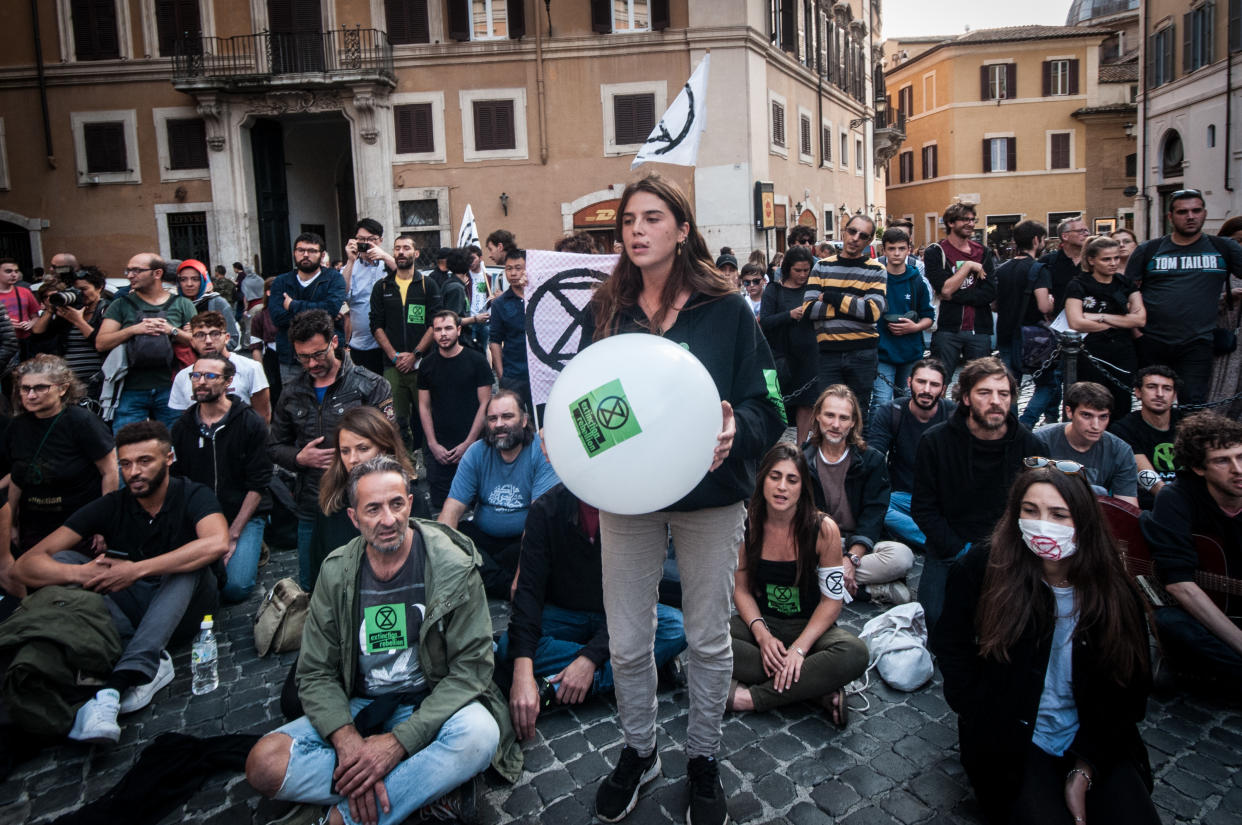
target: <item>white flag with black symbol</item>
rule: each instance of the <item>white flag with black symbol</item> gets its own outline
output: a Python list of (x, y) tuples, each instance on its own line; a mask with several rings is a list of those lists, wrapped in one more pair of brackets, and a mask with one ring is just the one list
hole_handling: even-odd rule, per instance
[(458, 235), (456, 246), (459, 248), (470, 246), (479, 246), (479, 236), (471, 205), (467, 204), (464, 212), (461, 226)]
[(706, 93), (710, 59), (710, 54), (705, 54), (701, 62), (676, 98), (663, 115), (639, 151), (631, 166), (632, 170), (644, 163), (651, 161), (690, 166), (695, 166), (700, 140), (705, 127), (706, 109)]

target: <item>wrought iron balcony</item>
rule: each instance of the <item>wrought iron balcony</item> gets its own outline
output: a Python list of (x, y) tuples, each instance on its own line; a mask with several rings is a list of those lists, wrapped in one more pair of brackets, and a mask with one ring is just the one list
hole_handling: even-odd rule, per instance
[(876, 112), (874, 127), (874, 152), (877, 163), (883, 163), (895, 156), (906, 137), (906, 115), (902, 110), (891, 111), (885, 108)]
[(380, 29), (344, 28), (323, 32), (293, 33), (264, 32), (230, 37), (200, 37), (177, 40), (173, 60), (173, 85), (180, 91), (216, 91), (282, 88), (325, 88), (355, 82), (381, 82), (395, 88), (392, 48), (385, 32)]

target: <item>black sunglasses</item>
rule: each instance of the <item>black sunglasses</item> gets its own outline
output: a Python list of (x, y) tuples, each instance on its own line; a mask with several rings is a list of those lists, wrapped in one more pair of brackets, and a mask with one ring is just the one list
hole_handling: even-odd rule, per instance
[(755, 279), (743, 279), (742, 284), (746, 286), (755, 285), (759, 285), (764, 281), (760, 278)]

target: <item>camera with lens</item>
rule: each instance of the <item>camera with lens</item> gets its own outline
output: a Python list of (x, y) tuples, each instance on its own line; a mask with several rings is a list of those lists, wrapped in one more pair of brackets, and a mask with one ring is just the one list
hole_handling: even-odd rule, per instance
[(79, 308), (83, 306), (84, 300), (82, 293), (78, 288), (68, 288), (48, 294), (46, 301), (50, 306), (58, 308)]
[(371, 249), (372, 243), (365, 241), (358, 241), (356, 244), (356, 248), (358, 255), (364, 255)]

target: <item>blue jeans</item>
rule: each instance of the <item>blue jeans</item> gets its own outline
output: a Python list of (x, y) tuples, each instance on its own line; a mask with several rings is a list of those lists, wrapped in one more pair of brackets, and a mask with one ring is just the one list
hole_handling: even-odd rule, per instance
[(1029, 402), (1019, 417), (1020, 424), (1033, 430), (1042, 416), (1053, 422), (1060, 420), (1060, 406), (1063, 377), (1062, 369), (1058, 366), (1047, 370), (1036, 379), (1033, 393)]
[[(565, 609), (545, 603), (542, 616), (541, 637), (533, 660), (533, 672), (536, 677), (547, 677), (561, 672), (577, 658), (584, 644), (590, 641), (606, 624), (605, 614)], [(657, 670), (687, 647), (681, 611), (663, 604), (657, 604), (657, 622), (654, 651)], [(591, 694), (611, 692), (613, 688), (613, 674), (610, 660), (595, 670)], [(501, 661), (509, 662), (509, 636), (507, 632), (500, 637), (496, 658)]]
[(911, 374), (914, 362), (896, 364), (887, 362), (881, 359), (877, 363), (877, 376), (873, 385), (871, 404), (871, 410), (883, 409), (896, 396), (904, 396), (908, 394), (907, 381)]
[(170, 409), (167, 404), (172, 385), (168, 387), (146, 390), (123, 390), (118, 401), (112, 425), (114, 432), (118, 432), (125, 425), (149, 419), (159, 421), (171, 428), (180, 416), (182, 411)]
[[(454, 713), (441, 727), (435, 739), (424, 748), (403, 760), (383, 778), (391, 808), (387, 814), (380, 810), (379, 825), (403, 822), (423, 805), (440, 797), (485, 770), (489, 766), (499, 742), (500, 733), (496, 721), (479, 702), (473, 701)], [(356, 821), (350, 817), (348, 801), (333, 791), (333, 773), (337, 765), (337, 753), (316, 731), (307, 717), (303, 716), (276, 730), (292, 739), (289, 762), (284, 779), (275, 799), (320, 805), (336, 805), (345, 823), (355, 825)], [(411, 705), (400, 705), (383, 725), (387, 733), (412, 715)], [(351, 698), (350, 713), (355, 716), (373, 700), (364, 698)]]
[(920, 547), (925, 543), (926, 538), (911, 516), (911, 505), (912, 493), (907, 491), (891, 491), (889, 506), (885, 516), (885, 525), (889, 533), (895, 538), (909, 545)]
[(309, 590), (312, 577), (310, 568), (311, 564), (310, 555), (313, 534), (314, 522), (299, 519), (297, 531), (297, 548), (299, 568), (299, 584), (304, 589)]
[(243, 528), (236, 544), (234, 552), (226, 567), (227, 582), (221, 593), (222, 601), (236, 603), (245, 600), (255, 585), (266, 518), (256, 516), (248, 521)]

